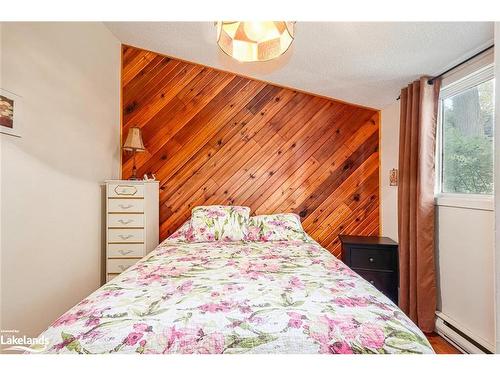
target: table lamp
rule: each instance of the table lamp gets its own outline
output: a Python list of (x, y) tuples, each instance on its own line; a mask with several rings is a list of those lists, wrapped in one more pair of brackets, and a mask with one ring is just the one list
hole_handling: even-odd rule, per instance
[(137, 127), (130, 128), (125, 142), (122, 148), (127, 151), (131, 151), (133, 154), (133, 165), (132, 174), (129, 180), (137, 180), (137, 172), (135, 156), (136, 152), (141, 152), (145, 151), (145, 147), (143, 142), (141, 133), (141, 129)]

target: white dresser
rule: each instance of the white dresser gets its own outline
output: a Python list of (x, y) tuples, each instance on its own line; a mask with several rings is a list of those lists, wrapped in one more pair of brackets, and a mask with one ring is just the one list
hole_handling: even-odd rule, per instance
[(159, 241), (159, 186), (158, 181), (107, 180), (106, 185), (106, 265), (107, 281), (109, 281), (135, 263), (158, 245)]

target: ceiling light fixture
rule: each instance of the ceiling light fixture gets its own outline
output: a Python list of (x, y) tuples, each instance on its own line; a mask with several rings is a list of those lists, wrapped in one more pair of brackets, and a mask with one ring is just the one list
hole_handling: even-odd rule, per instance
[(267, 61), (278, 57), (286, 52), (294, 40), (294, 22), (278, 21), (244, 22), (242, 21), (216, 21), (217, 33), (217, 43), (223, 52), (235, 59), (241, 62), (246, 62)]

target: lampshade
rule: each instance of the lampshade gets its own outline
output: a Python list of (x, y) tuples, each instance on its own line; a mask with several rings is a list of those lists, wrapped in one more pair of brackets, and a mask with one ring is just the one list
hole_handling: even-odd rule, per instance
[(134, 127), (130, 128), (125, 142), (123, 146), (124, 151), (125, 150), (132, 151), (144, 151), (145, 147), (143, 142), (141, 133), (141, 129), (137, 127)]
[(246, 22), (238, 21), (219, 21), (216, 23), (217, 29), (217, 42), (220, 48), (228, 55), (241, 62), (246, 62), (265, 61), (273, 59), (285, 53), (293, 41), (294, 37), (294, 22), (276, 21)]

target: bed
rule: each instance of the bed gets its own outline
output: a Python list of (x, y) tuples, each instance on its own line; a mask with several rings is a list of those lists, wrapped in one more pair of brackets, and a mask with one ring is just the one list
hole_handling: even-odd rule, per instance
[(153, 251), (129, 269), (93, 293), (60, 317), (41, 335), (49, 341), (43, 353), (129, 353), (152, 354), (177, 353), (330, 353), (334, 354), (367, 353), (434, 353), (425, 336), (406, 315), (386, 297), (308, 236), (275, 241), (272, 237), (255, 239), (248, 236), (243, 240), (194, 242), (189, 239), (191, 228), (187, 222)]

